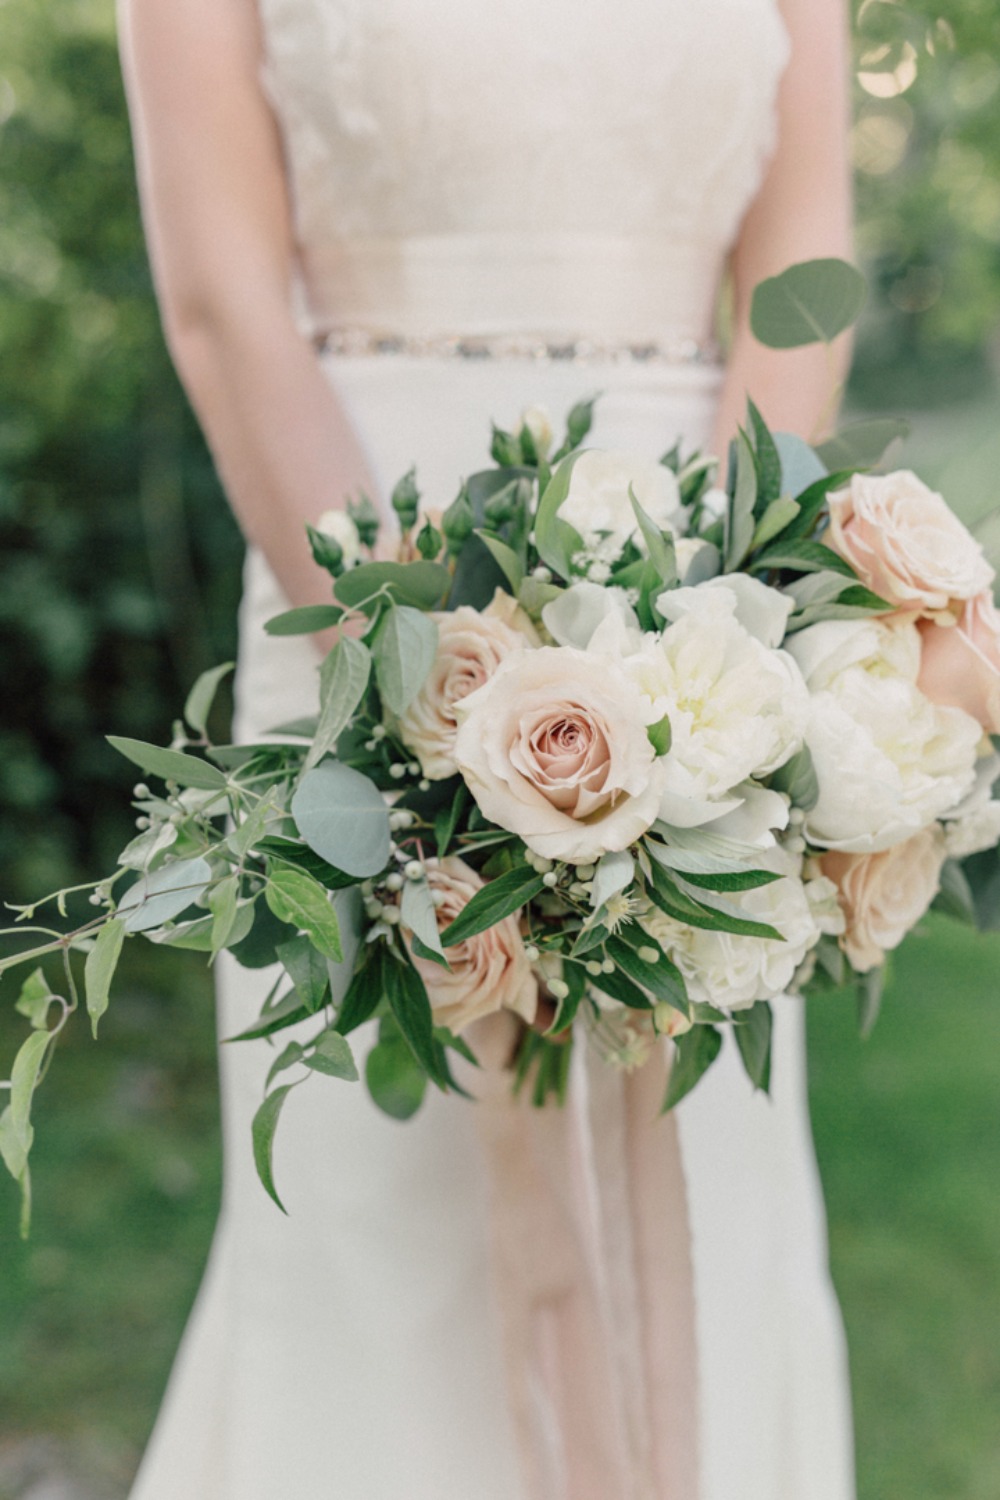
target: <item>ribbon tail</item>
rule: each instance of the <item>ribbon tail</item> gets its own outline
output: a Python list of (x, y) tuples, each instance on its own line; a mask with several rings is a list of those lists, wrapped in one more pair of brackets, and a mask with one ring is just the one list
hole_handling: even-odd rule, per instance
[(630, 1076), (610, 1067), (578, 1039), (566, 1107), (535, 1109), (526, 1098), (511, 1098), (509, 1074), (497, 1069), (488, 1079), (476, 1110), (490, 1184), (494, 1265), (504, 1336), (509, 1395), (530, 1500), (697, 1500), (697, 1393), (692, 1268), (685, 1190), (675, 1122), (657, 1115), (668, 1064), (662, 1047), (646, 1065)]

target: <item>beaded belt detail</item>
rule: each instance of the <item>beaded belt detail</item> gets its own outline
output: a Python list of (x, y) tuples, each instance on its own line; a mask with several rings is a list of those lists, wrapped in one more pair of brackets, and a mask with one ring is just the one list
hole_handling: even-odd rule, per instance
[(550, 339), (530, 334), (506, 334), (491, 336), (445, 335), (410, 335), (341, 326), (316, 335), (313, 342), (319, 352), (350, 356), (373, 356), (382, 355), (443, 357), (473, 361), (514, 360), (584, 364), (601, 362), (676, 365), (715, 365), (721, 362), (721, 352), (714, 342), (682, 337), (667, 340), (631, 342), (583, 338), (571, 339)]

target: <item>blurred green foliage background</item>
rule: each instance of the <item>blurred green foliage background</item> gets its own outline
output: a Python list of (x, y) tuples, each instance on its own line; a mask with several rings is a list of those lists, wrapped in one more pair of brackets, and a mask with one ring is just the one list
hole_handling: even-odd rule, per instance
[[(162, 742), (195, 674), (233, 653), (241, 545), (160, 339), (139, 221), (109, 0), (0, 0), (0, 894), (19, 901), (108, 867), (129, 834), (130, 769), (102, 741), (107, 730)], [(993, 1500), (1000, 1491), (1000, 1110), (998, 942), (932, 922), (901, 959), (876, 1036), (862, 1048), (846, 997), (825, 999), (811, 1017), (814, 1117), (830, 1207), (833, 1262), (852, 1341), (862, 1500)], [(100, 1048), (78, 1028), (39, 1112), (36, 1230), (27, 1248), (17, 1240), (15, 1190), (0, 1182), (0, 1500), (29, 1495), (64, 1475), (67, 1497), (123, 1495), (157, 1403), (210, 1237), (218, 1191), (213, 1024), (209, 985), (197, 955), (131, 952)], [(1000, 14), (995, 0), (865, 0), (855, 8), (855, 127), (860, 258), (872, 281), (849, 398), (858, 409), (913, 412), (916, 431), (905, 452), (1000, 553), (1000, 529), (985, 518), (998, 499), (997, 373), (1000, 356)], [(0, 1004), (0, 1068), (6, 1066), (21, 1024)]]

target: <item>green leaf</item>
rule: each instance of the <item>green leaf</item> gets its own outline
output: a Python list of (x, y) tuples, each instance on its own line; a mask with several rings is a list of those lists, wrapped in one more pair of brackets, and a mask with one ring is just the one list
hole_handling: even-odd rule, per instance
[(635, 876), (635, 862), (633, 856), (627, 851), (605, 853), (598, 861), (593, 879), (590, 900), (591, 907), (596, 911), (606, 904), (611, 897), (628, 888)]
[(706, 930), (730, 932), (739, 935), (750, 936), (782, 941), (782, 936), (773, 926), (739, 917), (699, 901), (680, 887), (659, 864), (653, 864), (653, 883), (647, 890), (657, 906), (668, 915), (686, 925)]
[(344, 618), (344, 610), (335, 604), (328, 605), (310, 605), (288, 610), (268, 620), (264, 626), (265, 632), (272, 637), (293, 636), (317, 633), (337, 625)]
[(277, 956), (294, 986), (300, 1001), (312, 1012), (317, 1011), (329, 996), (330, 980), (325, 958), (314, 946), (310, 938), (299, 935), (277, 946)]
[(653, 1008), (649, 995), (625, 973), (617, 969), (610, 974), (604, 972), (594, 976), (587, 975), (587, 981), (590, 986), (631, 1009), (649, 1010)]
[(684, 878), (686, 883), (711, 891), (722, 892), (737, 892), (764, 887), (782, 878), (779, 874), (763, 870), (748, 869), (738, 872), (705, 874), (685, 873)]
[(99, 932), (94, 945), (86, 957), (84, 974), (86, 1005), (91, 1021), (93, 1034), (96, 1039), (99, 1020), (108, 1008), (110, 988), (122, 949), (126, 931), (124, 921), (117, 917), (111, 919)]
[(891, 443), (909, 436), (910, 424), (904, 419), (891, 417), (868, 420), (849, 424), (815, 449), (828, 468), (869, 468), (879, 465)]
[(139, 740), (108, 735), (107, 741), (113, 748), (145, 772), (180, 785), (205, 790), (223, 790), (227, 784), (227, 778), (223, 772), (207, 761), (176, 751), (155, 746)]
[(28, 1159), (31, 1132), (29, 1127), (29, 1146), (27, 1150), (14, 1130), (12, 1113), (9, 1105), (0, 1114), (0, 1158), (21, 1189), (20, 1233), (23, 1240), (29, 1236), (31, 1212), (31, 1181)]
[(438, 608), (448, 592), (450, 577), (448, 569), (441, 564), (421, 560), (409, 563), (381, 562), (360, 565), (350, 570), (337, 579), (334, 590), (337, 599), (346, 606), (364, 609), (366, 613), (373, 613), (384, 599), (421, 610), (432, 610)]
[(432, 891), (426, 879), (416, 881), (407, 879), (403, 887), (400, 906), (400, 917), (402, 925), (414, 935), (431, 955), (439, 958), (444, 967), (448, 967), (441, 943), (437, 920), (437, 912), (433, 902)]
[(489, 551), (507, 579), (512, 593), (516, 596), (524, 580), (524, 569), (520, 559), (513, 549), (500, 539), (483, 530), (477, 530), (475, 534)]
[(273, 1139), (279, 1116), (286, 1099), (294, 1084), (287, 1084), (279, 1087), (267, 1095), (255, 1114), (252, 1123), (252, 1137), (254, 1161), (260, 1179), (266, 1191), (283, 1213), (287, 1212), (276, 1190), (273, 1177)]
[[(659, 1000), (665, 1001), (686, 1016), (690, 1013), (685, 984), (679, 970), (641, 929), (626, 928), (627, 936), (613, 936), (608, 939), (606, 949), (608, 955), (636, 984)], [(657, 958), (649, 963), (638, 953), (638, 948), (657, 950)]]
[(358, 1081), (359, 1075), (350, 1046), (343, 1035), (333, 1029), (328, 1029), (317, 1038), (313, 1052), (305, 1056), (303, 1060), (308, 1067), (329, 1076), (352, 1082)]
[(822, 258), (794, 264), (778, 275), (764, 280), (755, 287), (752, 298), (750, 321), (754, 336), (767, 347), (784, 349), (804, 346), (818, 342), (828, 343), (857, 320), (866, 296), (866, 280), (855, 267), (840, 259)]
[(336, 962), (341, 961), (343, 956), (337, 917), (324, 887), (304, 872), (288, 866), (278, 865), (271, 870), (265, 892), (268, 905), (279, 919), (305, 932), (319, 952)]
[(438, 638), (437, 625), (427, 614), (411, 607), (393, 605), (388, 610), (376, 637), (373, 652), (378, 684), (383, 700), (394, 713), (402, 714), (420, 691), (435, 660)]
[(310, 1017), (314, 1013), (302, 1003), (297, 991), (291, 991), (275, 1004), (265, 1006), (257, 1020), (249, 1027), (234, 1036), (224, 1039), (228, 1042), (251, 1040), (274, 1034)]
[(640, 504), (630, 482), (629, 487), (629, 499), (647, 550), (648, 558), (654, 567), (661, 582), (669, 588), (677, 581), (676, 551), (672, 537), (664, 533), (656, 526)]
[(266, 855), (304, 871), (311, 875), (329, 890), (337, 890), (356, 885), (358, 878), (335, 867), (316, 853), (303, 842), (274, 835), (259, 840), (255, 852)]
[(125, 928), (129, 933), (144, 932), (160, 926), (178, 916), (202, 896), (212, 881), (212, 871), (207, 861), (200, 856), (192, 859), (170, 861), (152, 872), (142, 875), (124, 894), (118, 904), (116, 915), (125, 919)]
[[(168, 947), (211, 954), (213, 950), (213, 932), (215, 920), (211, 914), (161, 928), (147, 935), (152, 942)], [(246, 901), (237, 907), (234, 923), (225, 947), (231, 951), (247, 937), (254, 925), (254, 902)], [(273, 961), (272, 953), (267, 961)]]
[(293, 1041), (287, 1045), (272, 1064), (268, 1072), (265, 1084), (265, 1091), (269, 1090), (275, 1078), (280, 1072), (284, 1071), (302, 1061), (305, 1049), (298, 1043)]
[(583, 541), (579, 534), (570, 524), (559, 517), (558, 511), (568, 495), (573, 468), (580, 453), (571, 453), (562, 459), (554, 471), (540, 499), (535, 520), (535, 545), (541, 559), (555, 573), (566, 579), (573, 577), (572, 557), (583, 548)]
[(647, 727), (647, 736), (658, 757), (667, 754), (672, 742), (672, 728), (669, 716), (664, 716), (660, 721)]
[(801, 537), (807, 537), (814, 530), (826, 512), (828, 495), (843, 486), (850, 479), (850, 471), (838, 471), (810, 482), (796, 497), (800, 510), (799, 515), (787, 526), (782, 534), (782, 545)]
[(227, 846), (238, 858), (243, 859), (265, 834), (269, 821), (279, 822), (283, 816), (270, 798), (270, 794), (265, 794), (246, 816), (233, 829), (226, 840)]
[(303, 841), (316, 853), (335, 867), (358, 879), (375, 876), (383, 870), (389, 858), (391, 843), (388, 808), (382, 794), (372, 781), (352, 768), (328, 759), (304, 775), (292, 799), (291, 812)]
[(26, 1017), (34, 1029), (41, 1030), (47, 1029), (48, 1015), (51, 1004), (56, 999), (40, 966), (34, 970), (24, 981), (15, 1008), (18, 1013)]
[(445, 948), (456, 945), (494, 925), (522, 907), (545, 888), (542, 877), (525, 864), (518, 867), (492, 880), (474, 895), (458, 916), (441, 934), (441, 942)]
[(206, 900), (213, 919), (210, 946), (210, 952), (214, 955), (228, 946), (236, 926), (241, 888), (240, 876), (234, 872), (220, 881), (207, 892)]
[(187, 698), (184, 710), (184, 718), (197, 734), (205, 735), (207, 722), (219, 685), (234, 668), (235, 663), (229, 662), (208, 670), (200, 675), (193, 686)]
[(757, 496), (757, 479), (752, 450), (745, 434), (741, 431), (736, 440), (736, 475), (734, 492), (727, 508), (725, 534), (724, 563), (726, 571), (734, 571), (739, 567), (751, 544), (754, 532), (754, 509)]
[(51, 1033), (43, 1030), (34, 1030), (27, 1038), (17, 1053), (11, 1070), (10, 1089), (11, 1126), (15, 1141), (20, 1143), (26, 1157), (32, 1143), (30, 1119), (32, 1099), (44, 1058), (51, 1041)]
[(819, 797), (819, 784), (811, 752), (806, 745), (771, 776), (771, 789), (788, 794), (793, 805), (808, 813), (815, 806)]
[(939, 892), (933, 903), (934, 909), (942, 911), (953, 918), (971, 925), (976, 926), (976, 914), (975, 901), (971, 885), (960, 863), (954, 859), (947, 859), (942, 867)]
[(432, 1077), (440, 1081), (440, 1069), (433, 1029), (432, 1011), (424, 984), (410, 963), (397, 960), (394, 955), (388, 954), (384, 968), (387, 1001), (398, 1027), (419, 1065)]
[(696, 1025), (687, 1033), (677, 1038), (666, 1092), (661, 1111), (665, 1113), (672, 1109), (691, 1091), (718, 1056), (722, 1046), (722, 1037), (714, 1027), (709, 1025)]
[(837, 553), (820, 542), (808, 540), (793, 540), (786, 543), (777, 543), (754, 561), (754, 569), (793, 569), (801, 572), (814, 573), (826, 570), (834, 572), (855, 581), (858, 577), (851, 565)]
[(885, 962), (858, 976), (856, 988), (857, 996), (859, 1032), (862, 1038), (867, 1039), (871, 1033), (880, 1013), (885, 981)]
[(769, 1093), (771, 1064), (772, 1012), (768, 1002), (758, 1002), (748, 1009), (738, 1012), (734, 1026), (735, 1038), (747, 1073), (755, 1088)]
[(385, 993), (384, 968), (384, 949), (380, 943), (374, 943), (366, 949), (362, 964), (354, 974), (340, 1005), (335, 1026), (341, 1034), (346, 1035), (368, 1020), (374, 1013)]
[(769, 542), (783, 531), (800, 514), (801, 508), (799, 502), (786, 495), (776, 499), (769, 504), (755, 527), (750, 546), (750, 551), (755, 551)]
[(424, 1072), (417, 1066), (409, 1049), (399, 1034), (391, 1039), (380, 1040), (367, 1056), (365, 1067), (365, 1080), (373, 1102), (390, 1117), (401, 1121), (411, 1118), (420, 1107), (426, 1092), (427, 1078)]
[(459, 780), (452, 801), (445, 807), (439, 808), (434, 818), (434, 831), (437, 854), (440, 859), (448, 852), (457, 825), (468, 799), (468, 790), (464, 782)]
[(304, 769), (309, 772), (325, 755), (335, 750), (340, 735), (350, 722), (367, 688), (371, 669), (371, 653), (363, 642), (351, 636), (343, 636), (332, 649), (322, 664), (320, 678), (320, 713), (314, 738), (305, 758)]

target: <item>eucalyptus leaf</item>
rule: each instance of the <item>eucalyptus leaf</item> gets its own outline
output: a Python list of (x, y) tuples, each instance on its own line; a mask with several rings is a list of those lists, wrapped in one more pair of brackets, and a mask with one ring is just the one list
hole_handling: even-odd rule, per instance
[(292, 800), (291, 812), (303, 840), (312, 850), (339, 870), (361, 880), (381, 873), (389, 858), (391, 843), (388, 809), (381, 792), (369, 779), (350, 767), (328, 760), (304, 774)]
[(84, 972), (86, 1007), (91, 1020), (93, 1034), (96, 1039), (99, 1021), (108, 1008), (110, 988), (122, 949), (126, 933), (125, 922), (117, 917), (108, 921), (98, 934), (93, 947), (86, 957)]
[(219, 686), (228, 674), (233, 671), (235, 663), (229, 662), (206, 671), (199, 676), (188, 695), (184, 710), (184, 718), (197, 734), (206, 735), (207, 721)]
[(780, 457), (782, 469), (782, 492), (795, 498), (801, 502), (804, 492), (823, 480), (827, 474), (826, 467), (813, 448), (796, 434), (777, 432), (773, 436)]
[(309, 748), (304, 765), (307, 772), (325, 756), (335, 750), (340, 735), (350, 722), (367, 688), (371, 669), (371, 655), (365, 643), (346, 634), (335, 645), (323, 663), (320, 682), (320, 713), (313, 742)]
[(377, 680), (383, 700), (394, 713), (402, 715), (420, 690), (435, 660), (438, 636), (436, 624), (427, 614), (408, 606), (393, 605), (388, 610), (376, 637), (373, 652)]
[(116, 915), (124, 917), (126, 930), (131, 933), (157, 928), (179, 915), (203, 895), (212, 881), (212, 869), (201, 856), (185, 860), (174, 860), (139, 878), (124, 894), (118, 905)]
[(287, 610), (265, 622), (264, 629), (268, 635), (276, 637), (305, 635), (317, 633), (335, 626), (344, 618), (344, 609), (334, 604), (327, 605), (309, 605)]
[(361, 608), (370, 613), (378, 608), (379, 600), (387, 598), (398, 604), (414, 607), (420, 610), (432, 610), (438, 608), (446, 597), (451, 579), (448, 569), (441, 564), (421, 560), (409, 563), (389, 562), (374, 562), (354, 567), (336, 580), (334, 591), (337, 599), (346, 606)]
[(882, 461), (889, 446), (897, 440), (907, 438), (911, 425), (903, 418), (887, 417), (848, 424), (829, 439), (818, 445), (816, 451), (828, 468), (868, 468), (876, 466)]
[(325, 888), (303, 871), (279, 864), (271, 870), (265, 892), (267, 903), (273, 912), (280, 920), (304, 931), (319, 952), (336, 961), (340, 961), (343, 956), (337, 917)]
[(757, 481), (753, 455), (745, 434), (741, 432), (736, 439), (736, 475), (734, 491), (727, 508), (726, 519), (724, 559), (726, 571), (733, 571), (738, 568), (750, 547), (754, 531), (754, 509), (757, 496)]
[(750, 323), (754, 336), (767, 347), (783, 349), (801, 347), (818, 342), (829, 343), (856, 321), (865, 299), (866, 285), (863, 275), (846, 261), (834, 258), (820, 258), (792, 265), (778, 275), (764, 280), (755, 287), (751, 304)]
[(286, 1099), (294, 1084), (286, 1084), (277, 1088), (267, 1095), (255, 1114), (252, 1123), (252, 1140), (255, 1165), (260, 1179), (267, 1192), (283, 1213), (288, 1213), (276, 1190), (273, 1174), (273, 1139), (279, 1116)]
[(147, 773), (183, 786), (212, 791), (224, 790), (228, 779), (219, 768), (204, 760), (181, 752), (154, 746), (143, 741), (115, 736), (107, 736), (107, 742), (116, 750)]

